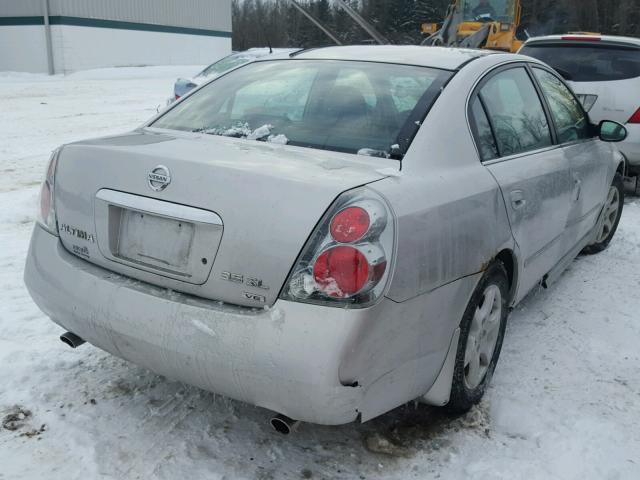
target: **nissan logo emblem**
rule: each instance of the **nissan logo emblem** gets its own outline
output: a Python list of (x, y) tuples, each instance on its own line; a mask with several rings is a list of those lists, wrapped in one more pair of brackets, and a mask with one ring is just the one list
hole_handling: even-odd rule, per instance
[(165, 166), (159, 165), (152, 170), (148, 175), (148, 184), (151, 189), (157, 192), (164, 191), (171, 182), (171, 177), (169, 169)]

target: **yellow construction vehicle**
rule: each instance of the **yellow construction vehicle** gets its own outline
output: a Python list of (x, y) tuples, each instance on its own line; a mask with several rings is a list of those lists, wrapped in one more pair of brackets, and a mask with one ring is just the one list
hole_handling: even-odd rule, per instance
[(520, 0), (454, 0), (450, 6), (445, 19), (441, 27), (436, 24), (426, 23), (422, 25), (422, 32), (426, 37), (422, 45), (489, 49), (517, 53), (523, 42), (517, 39), (516, 33), (520, 24), (522, 9)]

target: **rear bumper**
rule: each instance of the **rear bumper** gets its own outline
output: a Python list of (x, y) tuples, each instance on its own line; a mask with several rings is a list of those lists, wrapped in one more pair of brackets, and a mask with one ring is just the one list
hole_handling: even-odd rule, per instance
[[(279, 301), (269, 311), (227, 306), (166, 290), (105, 270), (67, 253), (57, 237), (35, 226), (25, 272), (25, 282), (34, 301), (56, 323), (103, 350), (147, 368), (159, 374), (308, 422), (329, 425), (349, 423), (360, 417), (365, 421), (426, 393), (438, 376), (459, 319), (452, 322), (442, 315), (455, 297), (474, 287), (469, 281), (457, 282), (415, 301), (398, 304), (386, 299), (370, 309), (348, 310)], [(416, 325), (425, 325), (424, 312), (430, 310), (439, 317), (428, 327), (429, 335), (416, 339)], [(406, 328), (398, 328), (397, 319), (403, 319)]]
[(99, 348), (163, 375), (230, 397), (279, 412), (293, 418), (320, 424), (340, 424), (352, 422), (357, 418), (363, 389), (342, 386), (337, 379), (342, 343), (336, 340), (348, 335), (348, 323), (339, 310), (332, 309), (336, 316), (328, 315), (325, 309), (279, 301), (270, 311), (223, 306), (145, 284), (92, 265), (68, 253), (56, 237), (35, 226), (25, 272), (25, 282), (35, 302), (55, 322)]
[(631, 173), (640, 174), (640, 125), (632, 124), (627, 124), (626, 127), (628, 132), (628, 136), (626, 140), (619, 144), (619, 149), (626, 157)]

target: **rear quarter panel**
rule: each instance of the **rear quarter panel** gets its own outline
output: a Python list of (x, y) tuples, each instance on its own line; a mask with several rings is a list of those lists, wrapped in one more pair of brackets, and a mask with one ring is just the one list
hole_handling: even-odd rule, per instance
[(404, 177), (399, 181), (388, 179), (373, 186), (389, 199), (397, 216), (397, 250), (394, 273), (387, 296), (397, 302), (402, 302), (433, 290), (461, 278), (484, 270), (491, 259), (504, 248), (513, 248), (513, 243), (502, 196), (492, 176), (482, 165), (444, 169), (438, 172), (434, 171), (432, 176)]
[(504, 248), (515, 250), (502, 194), (494, 178), (481, 163), (472, 138), (467, 118), (467, 99), (477, 79), (499, 62), (501, 54), (477, 60), (455, 75), (436, 102), (413, 142), (402, 163), (402, 176), (378, 182), (373, 186), (389, 199), (398, 218), (397, 253), (394, 275), (387, 295), (394, 300), (400, 302), (425, 293), (461, 278), (484, 270), (488, 262)]
[(386, 301), (380, 303), (364, 328), (354, 333), (340, 370), (341, 382), (358, 382), (367, 388), (361, 418), (367, 419), (427, 392), (437, 377), (443, 364), (452, 338), (470, 298), (488, 263), (504, 248), (517, 252), (508, 221), (506, 209), (499, 187), (490, 172), (480, 163), (466, 119), (466, 99), (477, 75), (455, 77), (434, 106), (404, 159), (400, 176), (387, 178), (369, 185), (388, 199), (397, 218), (397, 237), (394, 270), (386, 295), (392, 302)]

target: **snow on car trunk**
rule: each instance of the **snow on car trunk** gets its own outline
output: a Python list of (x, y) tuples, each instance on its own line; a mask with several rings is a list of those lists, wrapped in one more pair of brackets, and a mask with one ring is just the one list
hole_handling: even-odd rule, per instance
[(382, 159), (362, 159), (352, 155), (192, 133), (144, 131), (67, 145), (61, 152), (56, 179), (56, 210), (61, 239), (67, 250), (88, 261), (134, 278), (179, 291), (243, 306), (260, 307), (274, 302), (301, 249), (322, 215), (340, 193), (386, 177), (379, 170), (398, 165), (398, 161)]

